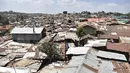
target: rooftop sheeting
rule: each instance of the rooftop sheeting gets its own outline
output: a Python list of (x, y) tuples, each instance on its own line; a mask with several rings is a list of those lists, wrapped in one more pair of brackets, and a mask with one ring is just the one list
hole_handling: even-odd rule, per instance
[(24, 69), (26, 68), (22, 69), (16, 69), (15, 67), (15, 71), (13, 68), (1, 67), (0, 68), (0, 73), (15, 73), (16, 70), (16, 73), (31, 73), (29, 69)]
[[(33, 28), (26, 28), (28, 27), (24, 28), (20, 28), (16, 27), (11, 31), (11, 34), (33, 34), (34, 32), (33, 33)], [(36, 28), (35, 26), (34, 31), (35, 29), (35, 34), (41, 34), (41, 33), (44, 28), (42, 27)]]
[(104, 51), (99, 51), (97, 54), (98, 57), (107, 58), (107, 59), (120, 60), (127, 61), (126, 57), (124, 56), (126, 55), (115, 53)]
[(101, 39), (99, 40), (88, 40), (88, 44), (84, 45), (86, 47), (95, 47), (106, 46), (107, 40), (108, 39)]
[(23, 58), (34, 58), (36, 53), (34, 52), (27, 52), (24, 56)]
[(88, 22), (104, 22), (105, 20), (105, 18), (88, 18), (88, 20), (87, 18)]
[(67, 54), (86, 54), (90, 48), (91, 47), (70, 47), (66, 53)]
[(108, 50), (111, 50), (121, 52), (129, 52), (130, 44), (126, 43), (107, 43), (107, 46), (106, 46)]
[(106, 32), (109, 34), (113, 32), (114, 32), (118, 35), (116, 36), (125, 36), (130, 37), (130, 31), (129, 33), (130, 29), (130, 26), (122, 25), (114, 25), (110, 26), (107, 26), (108, 31)]
[(113, 64), (115, 68), (113, 69), (116, 71), (118, 72), (116, 73), (130, 73), (130, 67), (129, 63), (119, 63), (115, 61), (114, 60)]
[(63, 68), (65, 69), (61, 72), (64, 73), (75, 73), (78, 68), (78, 67), (82, 62), (84, 58), (85, 55), (81, 55), (79, 56), (73, 56), (69, 63), (66, 67), (67, 68)]
[(61, 41), (67, 39), (71, 39), (75, 41), (79, 41), (79, 39), (75, 32), (58, 32), (55, 38), (53, 39), (56, 41)]
[(89, 51), (86, 55), (86, 56), (83, 61), (82, 63), (78, 68), (76, 72), (77, 73), (118, 73), (115, 71), (113, 71), (114, 67), (111, 61), (105, 60), (103, 60), (99, 58), (97, 58), (96, 53), (97, 55), (98, 51), (94, 49), (93, 49), (89, 50)]
[(104, 35), (100, 35), (99, 39), (100, 38), (107, 39), (119, 39), (119, 36), (117, 35), (105, 34)]
[(130, 43), (130, 37), (118, 37), (120, 38), (120, 42), (123, 43)]

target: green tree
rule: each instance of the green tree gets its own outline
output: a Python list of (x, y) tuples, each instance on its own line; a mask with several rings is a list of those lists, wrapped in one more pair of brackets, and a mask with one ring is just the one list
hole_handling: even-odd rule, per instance
[(0, 23), (5, 24), (9, 24), (9, 21), (7, 17), (3, 15), (0, 15)]
[(1, 22), (4, 24), (9, 24), (9, 20), (7, 19), (5, 19)]
[(81, 39), (82, 37), (86, 35), (84, 30), (83, 27), (81, 27), (77, 28), (77, 30), (76, 34), (77, 34), (79, 38), (79, 42), (78, 45), (82, 46), (83, 45)]
[(77, 30), (76, 34), (77, 34), (79, 38), (83, 37), (85, 35), (85, 31), (84, 31), (83, 27), (78, 27)]
[(52, 42), (44, 42), (46, 43), (42, 43), (38, 48), (41, 52), (43, 52), (47, 54), (47, 58), (51, 60), (50, 61), (54, 60), (59, 58), (58, 48), (55, 46), (57, 45)]

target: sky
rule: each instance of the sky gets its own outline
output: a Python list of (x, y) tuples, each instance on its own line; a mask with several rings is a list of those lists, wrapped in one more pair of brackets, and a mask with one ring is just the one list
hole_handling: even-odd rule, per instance
[(0, 0), (0, 11), (7, 11), (12, 10), (18, 12), (34, 13), (61, 13), (64, 11), (67, 11), (71, 13), (73, 12), (77, 12), (86, 11), (86, 10), (92, 12), (104, 11), (107, 12), (117, 12), (126, 13), (130, 12), (130, 0)]

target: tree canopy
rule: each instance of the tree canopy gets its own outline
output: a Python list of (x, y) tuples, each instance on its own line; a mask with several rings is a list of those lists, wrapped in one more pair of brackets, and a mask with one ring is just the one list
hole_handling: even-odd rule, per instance
[(77, 30), (76, 34), (77, 34), (79, 38), (83, 37), (85, 35), (85, 31), (84, 31), (83, 27), (78, 27)]
[(9, 24), (9, 21), (7, 17), (0, 15), (0, 23), (5, 24)]
[(46, 53), (49, 59), (54, 59), (58, 57), (59, 57), (58, 48), (55, 46), (57, 45), (52, 42), (46, 42), (42, 44), (40, 44), (42, 45), (37, 48), (42, 52)]

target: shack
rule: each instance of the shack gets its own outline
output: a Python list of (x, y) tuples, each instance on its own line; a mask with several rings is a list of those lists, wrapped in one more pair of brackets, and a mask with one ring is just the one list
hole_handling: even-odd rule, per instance
[(12, 37), (13, 41), (25, 43), (35, 43), (39, 41), (44, 37), (46, 36), (46, 32), (45, 34), (46, 31), (43, 27), (31, 28), (28, 27), (22, 28), (15, 27), (11, 32)]
[(65, 55), (67, 54), (65, 54), (68, 49), (68, 48), (77, 46), (77, 41), (78, 43), (79, 39), (75, 32), (58, 32), (56, 36), (55, 36), (53, 40), (55, 44), (56, 43), (58, 46), (59, 51), (60, 49), (60, 56), (63, 58), (61, 59), (65, 59)]

